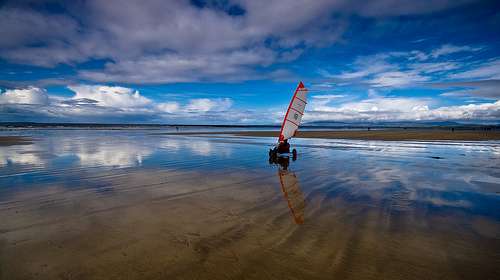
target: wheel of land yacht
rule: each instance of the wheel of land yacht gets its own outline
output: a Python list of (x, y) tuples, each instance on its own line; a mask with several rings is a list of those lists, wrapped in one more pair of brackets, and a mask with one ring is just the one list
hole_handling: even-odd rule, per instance
[(269, 152), (269, 157), (273, 158), (277, 156), (277, 154), (275, 150), (274, 149), (270, 149)]

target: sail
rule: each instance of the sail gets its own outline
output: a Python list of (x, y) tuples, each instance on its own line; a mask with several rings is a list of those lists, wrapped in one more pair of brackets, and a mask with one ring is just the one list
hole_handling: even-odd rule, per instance
[(304, 86), (302, 82), (300, 82), (293, 96), (289, 106), (286, 113), (280, 132), (279, 141), (282, 141), (290, 138), (294, 136), (300, 124), (307, 102), (307, 90)]
[(304, 224), (304, 217), (305, 203), (304, 196), (300, 189), (298, 180), (294, 172), (289, 171), (280, 169), (278, 172), (282, 189), (283, 194), (287, 201), (290, 210), (296, 224)]

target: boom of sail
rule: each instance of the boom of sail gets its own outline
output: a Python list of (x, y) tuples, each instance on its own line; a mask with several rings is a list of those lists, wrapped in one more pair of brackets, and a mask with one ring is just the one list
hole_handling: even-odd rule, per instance
[(287, 140), (294, 136), (300, 125), (301, 120), (304, 113), (307, 102), (307, 90), (302, 82), (300, 82), (296, 89), (291, 101), (289, 105), (282, 124), (279, 137), (279, 141)]

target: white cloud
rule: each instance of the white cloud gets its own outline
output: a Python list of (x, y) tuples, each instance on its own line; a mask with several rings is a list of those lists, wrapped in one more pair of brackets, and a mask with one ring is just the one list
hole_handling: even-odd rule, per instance
[(77, 100), (86, 99), (94, 100), (98, 102), (98, 105), (110, 107), (123, 108), (144, 107), (151, 104), (151, 100), (140, 95), (139, 92), (129, 88), (114, 86), (90, 85), (75, 85), (67, 87), (76, 93), (73, 99)]
[[(500, 89), (499, 91), (500, 84), (500, 80), (478, 80), (480, 81), (462, 82), (450, 82), (446, 83), (436, 84), (433, 86), (439, 87), (450, 88), (454, 88), (453, 90), (445, 92), (440, 96), (463, 97), (485, 98), (488, 99), (500, 99)], [(457, 90), (457, 87), (462, 88)]]
[(199, 99), (191, 99), (187, 105), (186, 110), (190, 112), (198, 112), (219, 111), (224, 111), (229, 109), (232, 105), (232, 100), (228, 98), (218, 99), (212, 99), (203, 98)]
[(482, 49), (481, 47), (461, 46), (457, 46), (449, 44), (445, 44), (439, 48), (432, 51), (430, 54), (431, 57), (436, 58), (442, 56), (460, 52), (473, 52), (478, 51)]
[(212, 80), (248, 80), (262, 78), (248, 66), (267, 66), (278, 60), (277, 54), (269, 49), (263, 48), (250, 48), (250, 49), (207, 54), (172, 54), (170, 53), (162, 55), (146, 56), (139, 57), (133, 60), (125, 59), (127, 60), (119, 59), (115, 62), (106, 64), (104, 71), (100, 70), (88, 70), (80, 72), (81, 77), (100, 82), (153, 83), (163, 83), (197, 81)]
[[(291, 61), (299, 57), (305, 47), (328, 44), (338, 39), (345, 25), (341, 19), (330, 17), (331, 10), (325, 8), (336, 6), (334, 2), (322, 0), (306, 4), (276, 1), (243, 1), (236, 3), (222, 3), (208, 2), (204, 8), (196, 7), (188, 1), (130, 1), (87, 1), (76, 4), (67, 4), (68, 10), (79, 9), (72, 17), (63, 15), (57, 16), (51, 15), (25, 7), (21, 9), (6, 5), (0, 10), (4, 16), (0, 18), (0, 36), (12, 38), (7, 46), (0, 44), (0, 56), (12, 62), (50, 67), (61, 63), (70, 64), (96, 59), (110, 60), (103, 69), (80, 71), (80, 77), (99, 82), (121, 82), (148, 83), (194, 81), (214, 79), (224, 80), (253, 79), (261, 77), (255, 73), (255, 67), (267, 66), (275, 62)], [(226, 4), (241, 7), (243, 13), (238, 16), (227, 14), (223, 8)], [(301, 4), (301, 9), (295, 8)]]
[(365, 16), (379, 17), (393, 15), (391, 16), (422, 14), (429, 13), (460, 5), (464, 3), (470, 2), (470, 0), (459, 0), (455, 1), (449, 0), (439, 0), (417, 1), (404, 1), (382, 0), (380, 1), (345, 1), (348, 7), (355, 10), (358, 14)]
[(316, 100), (327, 100), (329, 101), (340, 98), (345, 97), (345, 95), (333, 94), (326, 94), (322, 95), (314, 95), (310, 97)]
[(460, 68), (462, 65), (459, 64), (455, 62), (428, 62), (424, 63), (415, 63), (409, 64), (409, 67), (416, 71), (417, 71), (428, 74), (429, 73), (435, 73), (448, 71)]
[(410, 52), (409, 51), (410, 55), (409, 60), (414, 60), (423, 61), (428, 59), (429, 57), (430, 56), (426, 53), (418, 50), (414, 50)]
[(368, 81), (372, 86), (377, 87), (400, 87), (410, 85), (415, 85), (421, 82), (427, 81), (429, 78), (421, 75), (416, 71), (407, 71), (403, 72), (399, 71), (394, 71), (390, 72), (386, 72), (378, 74), (372, 79)]
[(457, 120), (498, 120), (500, 117), (500, 100), (492, 103), (473, 104), (454, 106), (441, 107), (434, 109), (425, 110), (418, 112), (417, 116), (420, 119)]
[[(153, 0), (149, 1), (91, 0), (87, 1), (67, 1), (61, 4), (67, 13), (51, 13), (44, 9), (35, 10), (32, 3), (23, 1), (7, 1), (0, 9), (0, 38), (9, 38), (9, 40), (0, 40), (0, 57), (11, 62), (51, 67), (62, 63), (72, 65), (94, 59), (109, 61), (103, 69), (90, 70), (78, 72), (79, 77), (99, 82), (121, 82), (148, 83), (217, 80), (246, 80), (272, 76), (272, 69), (264, 68), (272, 63), (294, 61), (306, 48), (327, 46), (339, 40), (348, 25), (348, 18), (353, 15), (365, 17), (380, 17), (421, 14), (448, 9), (468, 1), (405, 1), (379, 0), (368, 3), (364, 1), (330, 0), (279, 0), (200, 1), (203, 7), (197, 7), (190, 1), (173, 1)], [(237, 15), (229, 13), (231, 7), (241, 12)]]
[[(82, 122), (122, 122), (126, 121), (137, 122), (172, 122), (181, 123), (195, 120), (206, 123), (217, 123), (223, 121), (241, 122), (242, 113), (232, 109), (233, 100), (229, 98), (186, 98), (184, 102), (165, 100), (158, 102), (146, 98), (138, 91), (130, 88), (115, 86), (93, 85), (74, 85), (67, 87), (75, 93), (72, 97), (52, 97), (48, 95), (45, 89), (31, 87), (23, 90), (8, 90), (0, 95), (0, 114), (2, 114), (2, 121), (20, 121), (17, 117), (21, 115), (25, 121), (73, 121)], [(12, 115), (13, 119), (8, 118)]]
[(422, 120), (498, 120), (500, 117), (500, 100), (492, 103), (475, 104), (452, 106), (435, 107), (432, 100), (428, 99), (408, 98), (375, 98), (341, 104), (337, 106), (321, 106), (317, 107), (311, 106), (304, 116), (304, 121), (327, 120), (350, 121), (396, 121), (407, 120), (411, 121)]
[[(427, 53), (417, 50), (406, 52), (389, 52), (357, 57), (352, 66), (352, 71), (341, 73), (337, 75), (324, 71), (320, 73), (334, 82), (338, 86), (360, 86), (378, 88), (385, 91), (396, 88), (415, 87), (436, 88), (449, 90), (439, 96), (446, 97), (462, 98), (476, 97), (497, 100), (500, 95), (498, 84), (500, 80), (500, 59), (494, 59), (478, 63), (477, 61), (465, 62), (460, 60), (450, 61), (446, 60), (446, 55), (458, 52), (473, 52), (481, 50), (481, 47), (467, 46), (457, 46), (446, 44)], [(449, 82), (438, 82), (443, 80)], [(377, 96), (368, 96), (372, 98)]]
[(165, 102), (163, 103), (159, 103), (157, 106), (158, 110), (162, 112), (170, 113), (174, 113), (179, 111), (180, 109), (180, 104), (177, 102)]
[(49, 103), (49, 99), (47, 94), (45, 90), (40, 88), (34, 87), (30, 87), (25, 89), (15, 89), (7, 90), (2, 93), (0, 91), (0, 104), (30, 104), (34, 105), (36, 104), (41, 105), (45, 105)]
[(322, 110), (320, 109), (326, 106), (333, 101), (343, 98), (346, 95), (326, 94), (324, 95), (315, 95), (311, 96), (311, 101), (310, 101), (308, 106), (316, 109), (317, 110)]
[[(75, 96), (68, 98), (50, 98), (50, 102), (44, 100), (48, 100), (45, 90), (32, 88), (19, 94), (14, 94), (16, 102), (12, 104), (12, 99), (0, 106), (2, 116), (8, 117), (9, 113), (22, 112), (23, 115), (32, 116), (34, 120), (41, 121), (50, 117), (58, 121), (69, 121), (91, 120), (111, 122), (118, 119), (149, 122), (153, 121), (182, 123), (188, 120), (196, 120), (203, 123), (237, 123), (245, 121), (255, 123), (270, 122), (282, 119), (283, 113), (277, 110), (267, 112), (259, 111), (249, 111), (233, 109), (233, 101), (228, 98), (201, 98), (187, 99), (185, 103), (174, 101), (155, 102), (144, 97), (138, 92), (129, 88), (92, 85), (81, 85), (72, 88), (75, 92)], [(338, 94), (312, 95), (304, 117), (304, 121), (321, 120), (334, 120), (353, 121), (357, 120), (374, 121), (420, 120), (500, 120), (500, 101), (488, 103), (453, 106), (436, 107), (434, 99), (394, 97), (382, 97), (371, 88), (368, 93), (369, 98), (355, 102), (350, 96)], [(42, 102), (37, 100), (40, 95), (45, 96)], [(490, 83), (493, 88), (496, 83)], [(12, 96), (13, 89), (8, 96)], [(91, 162), (93, 157), (88, 157)]]
[(380, 73), (386, 71), (392, 70), (396, 70), (398, 66), (390, 64), (386, 61), (390, 56), (387, 54), (377, 54), (370, 56), (361, 56), (356, 59), (353, 64), (355, 71), (349, 71), (343, 72), (338, 75), (330, 75), (330, 77), (341, 79), (348, 79), (346, 80), (364, 78), (374, 74)]
[(413, 86), (438, 79), (443, 77), (456, 78), (496, 78), (500, 77), (500, 60), (491, 61), (480, 65), (477, 69), (454, 74), (454, 71), (468, 68), (470, 64), (459, 61), (452, 61), (442, 60), (445, 55), (460, 52), (474, 52), (482, 49), (481, 47), (465, 46), (457, 46), (446, 44), (427, 53), (419, 50), (415, 50), (403, 52), (387, 52), (364, 56), (360, 56), (356, 58), (351, 66), (352, 71), (344, 71), (338, 74), (333, 74), (324, 70), (319, 71), (323, 76), (343, 85), (358, 85), (363, 84), (378, 87), (398, 88), (402, 87)]
[(369, 111), (378, 112), (411, 112), (426, 105), (428, 101), (416, 99), (406, 98), (377, 98), (371, 99), (363, 100), (359, 102), (354, 102), (343, 104), (340, 108), (341, 110), (363, 112), (371, 112)]
[(450, 75), (451, 78), (458, 79), (500, 79), (500, 59), (494, 59), (496, 60), (489, 61), (481, 64), (477, 66), (473, 69), (465, 71)]
[(371, 88), (369, 89), (368, 90), (368, 97), (371, 98), (375, 98), (379, 97), (379, 95), (376, 90), (375, 90)]

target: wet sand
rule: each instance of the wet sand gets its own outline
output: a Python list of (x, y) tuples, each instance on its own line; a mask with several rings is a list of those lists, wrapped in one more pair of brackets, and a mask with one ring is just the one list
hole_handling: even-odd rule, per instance
[(32, 143), (32, 139), (27, 137), (17, 136), (0, 136), (0, 146), (22, 145), (24, 144), (25, 145)]
[[(295, 138), (312, 138), (335, 139), (377, 140), (390, 141), (402, 141), (406, 140), (421, 141), (445, 140), (468, 141), (500, 140), (500, 131), (468, 130), (458, 130), (454, 131), (448, 130), (396, 130), (390, 129), (388, 130), (355, 130), (333, 131), (298, 131)], [(175, 135), (199, 135), (222, 134), (228, 134), (241, 136), (262, 137), (279, 137), (279, 131), (243, 131), (231, 132), (225, 131), (223, 132), (193, 132), (165, 133)]]
[[(101, 182), (106, 182), (119, 196), (82, 189), (70, 192), (62, 186), (53, 185), (42, 191), (28, 191), (20, 193), (13, 202), (1, 204), (0, 215), (2, 220), (0, 249), (1, 279), (288, 279), (493, 279), (498, 271), (500, 242), (495, 236), (499, 231), (499, 226), (490, 220), (449, 209), (439, 214), (421, 208), (426, 204), (417, 205), (412, 209), (395, 201), (383, 201), (378, 190), (368, 198), (333, 195), (339, 190), (332, 189), (327, 193), (313, 192), (307, 196), (305, 221), (301, 224), (295, 223), (285, 197), (273, 180), (255, 178), (244, 173), (217, 174), (189, 172), (161, 172), (142, 171), (123, 174), (101, 174)], [(465, 216), (471, 219), (467, 223), (471, 228), (467, 231), (456, 231)]]
[(500, 143), (447, 144), (443, 143), (375, 143), (367, 147), (363, 141), (331, 144), (312, 139), (294, 141), (300, 152), (297, 161), (269, 162), (265, 138), (232, 139), (156, 135), (144, 137), (144, 133), (112, 132), (89, 133), (53, 132), (29, 145), (9, 146), (0, 151), (0, 273), (0, 279), (344, 279), (495, 279), (500, 272)]

